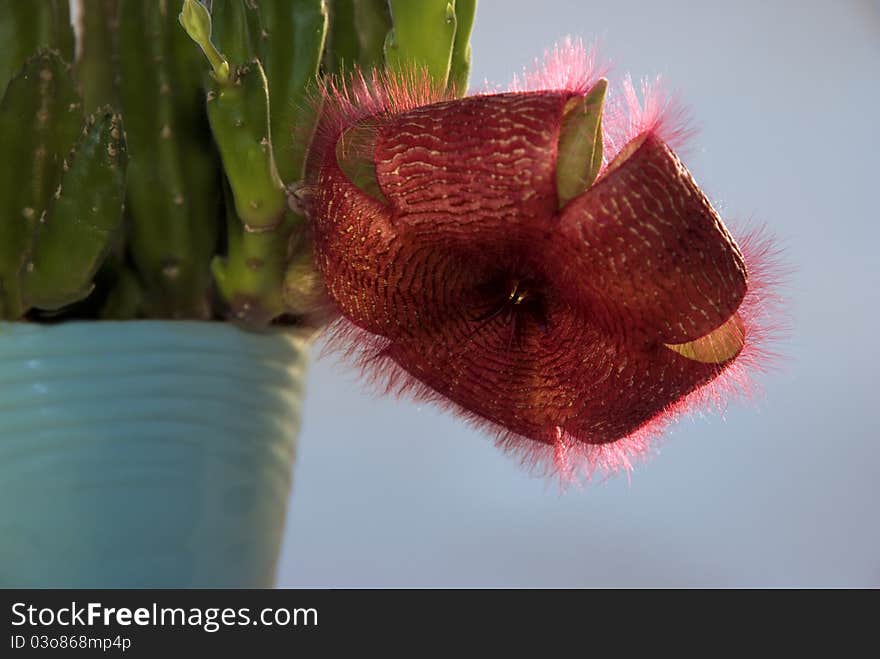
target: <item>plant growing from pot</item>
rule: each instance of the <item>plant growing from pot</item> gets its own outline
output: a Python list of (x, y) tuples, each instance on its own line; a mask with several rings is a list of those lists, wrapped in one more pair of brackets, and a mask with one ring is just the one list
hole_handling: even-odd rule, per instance
[(475, 0), (213, 0), (208, 7), (194, 0), (80, 0), (76, 39), (63, 1), (0, 0), (0, 80), (5, 81), (0, 124), (7, 165), (0, 181), (0, 452), (5, 494), (0, 509), (0, 581), (8, 585), (271, 585), (290, 485), (307, 344), (319, 330), (392, 391), (442, 403), (494, 433), (499, 445), (569, 481), (597, 469), (628, 468), (672, 417), (744, 385), (749, 366), (762, 366), (773, 300), (766, 263), (772, 248), (758, 236), (737, 242), (673, 150), (683, 134), (675, 107), (655, 88), (611, 87), (595, 64), (595, 54), (570, 41), (507, 92), (466, 95)]

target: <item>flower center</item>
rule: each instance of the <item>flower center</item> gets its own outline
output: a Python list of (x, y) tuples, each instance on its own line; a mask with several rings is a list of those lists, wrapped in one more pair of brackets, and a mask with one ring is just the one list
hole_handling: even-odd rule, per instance
[(529, 298), (534, 296), (533, 292), (526, 288), (524, 282), (519, 281), (518, 279), (514, 279), (511, 283), (510, 290), (508, 297), (508, 302), (514, 305), (519, 305), (524, 303)]
[(529, 323), (534, 323), (543, 334), (547, 332), (547, 320), (546, 299), (543, 283), (532, 277), (508, 274), (493, 277), (477, 287), (478, 299), (477, 312), (472, 320), (483, 325), (497, 319), (511, 324), (511, 342), (518, 338)]

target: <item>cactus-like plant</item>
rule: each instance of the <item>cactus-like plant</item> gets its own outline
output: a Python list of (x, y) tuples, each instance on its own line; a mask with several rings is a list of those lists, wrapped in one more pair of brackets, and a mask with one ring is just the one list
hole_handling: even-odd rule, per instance
[(54, 313), (87, 297), (94, 288), (92, 280), (121, 229), (126, 167), (126, 146), (121, 116), (107, 107), (98, 108), (86, 118), (68, 60), (72, 55), (73, 41), (65, 2), (26, 3), (8, 1), (0, 4), (0, 31), (3, 35), (0, 53), (0, 70), (10, 76), (0, 103), (0, 139), (4, 145), (6, 168), (0, 184), (0, 319), (18, 319), (33, 310)]
[(440, 83), (464, 91), (468, 70), (468, 42), (475, 0), (432, 0), (429, 12), (411, 0), (80, 0), (77, 9), (77, 47), (67, 0), (0, 0), (0, 83), (5, 89), (0, 107), (0, 136), (8, 165), (0, 179), (0, 319), (153, 318), (231, 320), (253, 328), (294, 321), (314, 306), (319, 284), (312, 266), (304, 220), (291, 196), (304, 176), (305, 151), (319, 112), (318, 76), (387, 66), (392, 70), (427, 67)]
[(465, 416), (496, 430), (504, 447), (533, 447), (562, 474), (578, 459), (591, 467), (626, 467), (650, 445), (645, 439), (688, 405), (715, 395), (757, 355), (767, 308), (761, 273), (766, 247), (739, 247), (668, 143), (663, 99), (646, 88), (642, 107), (632, 86), (624, 84), (617, 113), (605, 114), (607, 81), (595, 74), (590, 54), (571, 44), (551, 55), (547, 66), (508, 93), (462, 98), (467, 87), (474, 0), (80, 0), (80, 43), (72, 67), (73, 39), (62, 0), (0, 0), (0, 74), (10, 77), (0, 104), (0, 132), (9, 165), (0, 178), (0, 319), (144, 318), (231, 320), (253, 329), (337, 317), (340, 334), (362, 340), (364, 363), (380, 369), (390, 388), (446, 401)]

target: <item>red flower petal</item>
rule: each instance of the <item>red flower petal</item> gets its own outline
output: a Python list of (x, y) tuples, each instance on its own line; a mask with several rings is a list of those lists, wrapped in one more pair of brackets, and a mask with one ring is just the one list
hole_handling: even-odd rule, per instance
[(562, 212), (556, 240), (556, 253), (547, 257), (561, 263), (561, 287), (574, 300), (590, 301), (588, 307), (606, 330), (672, 343), (682, 343), (704, 336), (727, 321), (738, 308), (747, 290), (747, 275), (741, 253), (712, 206), (675, 154), (658, 138), (648, 132), (621, 163), (613, 162), (604, 176), (594, 186), (567, 205)]
[(418, 225), (427, 226), (441, 238), (474, 246), (485, 240), (497, 240), (498, 236), (519, 225), (548, 223), (556, 208), (555, 159), (563, 106), (571, 93), (545, 93), (480, 96), (428, 106), (399, 115), (382, 124), (376, 141), (375, 164), (379, 186), (390, 204), (395, 225), (401, 228)]
[[(331, 153), (324, 161), (310, 204), (310, 214), (314, 219), (312, 230), (318, 270), (324, 275), (325, 286), (342, 313), (360, 326), (374, 333), (386, 334), (397, 310), (389, 307), (384, 282), (388, 279), (385, 272), (387, 260), (394, 261), (393, 231), (390, 227), (388, 210), (384, 205), (365, 194), (347, 179), (335, 161), (335, 153)], [(383, 254), (388, 255), (386, 259), (378, 258)]]
[(514, 433), (543, 443), (554, 444), (559, 431), (579, 442), (598, 444), (613, 442), (633, 432), (659, 414), (673, 401), (685, 396), (718, 375), (718, 367), (690, 360), (659, 344), (643, 351), (624, 345), (557, 300), (547, 312), (547, 329), (543, 329), (530, 318), (513, 319), (500, 315), (481, 323), (460, 315), (429, 335), (401, 336), (388, 345), (384, 353), (418, 380), (475, 414)]

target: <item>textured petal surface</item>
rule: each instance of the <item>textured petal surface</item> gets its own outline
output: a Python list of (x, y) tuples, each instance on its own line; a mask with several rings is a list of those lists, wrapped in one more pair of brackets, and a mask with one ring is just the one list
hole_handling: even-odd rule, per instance
[(572, 94), (567, 92), (535, 94), (505, 94), (473, 97), (420, 108), (398, 115), (380, 127), (375, 150), (375, 165), (379, 186), (390, 203), (394, 222), (398, 226), (429, 225), (439, 235), (452, 241), (476, 245), (481, 240), (497, 240), (499, 234), (525, 224), (548, 223), (556, 209), (555, 158), (563, 107)]
[(312, 200), (310, 213), (315, 219), (312, 226), (317, 266), (323, 277), (328, 292), (344, 315), (360, 326), (374, 333), (385, 333), (393, 310), (388, 308), (387, 299), (388, 263), (395, 260), (394, 232), (390, 229), (388, 213), (384, 206), (361, 191), (348, 180), (335, 162), (335, 153), (325, 159)]
[(317, 264), (328, 292), (343, 314), (358, 326), (385, 337), (424, 336), (473, 306), (474, 282), (480, 280), (483, 266), (460, 251), (447, 249), (442, 237), (431, 231), (422, 231), (417, 227), (403, 234), (392, 225), (389, 208), (352, 184), (331, 157), (322, 169), (311, 204), (311, 214), (318, 219), (312, 224)]
[(687, 342), (704, 336), (727, 321), (740, 305), (747, 288), (746, 270), (741, 253), (712, 206), (674, 153), (658, 138), (648, 133), (629, 156), (618, 163), (612, 163), (605, 175), (590, 189), (563, 208), (555, 249), (548, 257), (560, 263), (560, 289), (570, 291), (575, 300), (582, 299), (601, 325), (624, 336), (633, 336), (673, 343)]
[(550, 445), (556, 441), (559, 430), (578, 441), (597, 445), (615, 441), (639, 429), (679, 399), (715, 377), (719, 368), (690, 360), (661, 345), (643, 351), (622, 345), (564, 306), (549, 309), (547, 329), (542, 329), (527, 319), (518, 324), (502, 315), (482, 324), (460, 317), (447, 323), (441, 332), (432, 334), (427, 342), (424, 337), (411, 337), (392, 342), (386, 354), (423, 383), (468, 410), (510, 431)]

